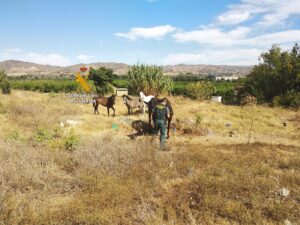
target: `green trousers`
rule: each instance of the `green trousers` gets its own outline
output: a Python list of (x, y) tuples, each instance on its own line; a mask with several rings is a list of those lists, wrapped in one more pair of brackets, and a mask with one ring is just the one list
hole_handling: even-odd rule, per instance
[(160, 132), (160, 146), (163, 147), (164, 147), (164, 145), (166, 138), (167, 127), (166, 126), (166, 121), (162, 119), (155, 119), (154, 124), (154, 133), (157, 134), (158, 134), (159, 130)]

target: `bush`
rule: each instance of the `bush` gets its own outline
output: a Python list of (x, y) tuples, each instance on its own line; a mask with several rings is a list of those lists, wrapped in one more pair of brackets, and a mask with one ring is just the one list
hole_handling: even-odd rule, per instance
[(129, 91), (132, 93), (138, 93), (141, 91), (145, 93), (146, 95), (150, 95), (169, 94), (173, 89), (174, 84), (172, 79), (168, 77), (163, 75), (163, 72), (162, 67), (154, 65), (151, 66), (142, 64), (138, 64), (131, 67), (128, 73), (129, 85)]
[(228, 90), (227, 93), (226, 91), (222, 97), (222, 103), (230, 105), (234, 105), (238, 104), (237, 96), (235, 95), (235, 91), (233, 90)]
[(40, 128), (36, 130), (38, 131), (37, 132), (35, 137), (35, 141), (39, 143), (40, 143), (50, 140), (52, 138), (50, 132), (46, 129)]
[(209, 82), (205, 82), (201, 81), (203, 82), (199, 82), (188, 84), (186, 89), (187, 96), (193, 99), (203, 100), (210, 99), (213, 94), (216, 90), (216, 88)]
[(11, 92), (10, 85), (8, 81), (6, 80), (4, 81), (3, 81), (1, 85), (3, 95), (4, 94), (10, 94)]
[(101, 94), (103, 95), (107, 93), (112, 92), (112, 89), (111, 84), (116, 75), (113, 74), (113, 70), (104, 67), (100, 67), (99, 69), (90, 68), (88, 78), (93, 81), (96, 88), (97, 93)]
[(259, 65), (255, 66), (250, 74), (246, 79), (244, 90), (244, 92), (248, 93), (256, 97), (259, 102), (265, 102), (282, 105), (286, 107), (291, 107), (295, 108), (299, 107), (299, 100), (300, 84), (300, 66), (300, 48), (298, 44), (296, 44), (291, 51), (283, 51), (282, 49), (275, 45), (266, 53), (262, 53), (261, 57), (261, 61)]
[(76, 136), (73, 129), (72, 129), (68, 135), (68, 136), (65, 137), (64, 142), (64, 149), (68, 151), (74, 151), (78, 145), (79, 144), (79, 140), (78, 136)]
[(4, 70), (0, 70), (0, 88), (2, 89), (2, 93), (5, 94), (10, 94), (11, 92), (10, 88), (10, 84), (7, 79), (7, 76)]
[(106, 85), (102, 87), (96, 86), (96, 92), (100, 94), (114, 94), (115, 92), (115, 90), (111, 84), (106, 84)]
[(78, 83), (74, 80), (11, 80), (10, 83), (12, 89), (16, 89), (32, 91), (37, 91), (45, 93), (53, 92), (57, 93), (60, 92), (64, 92), (68, 93), (69, 92), (74, 92), (81, 88), (80, 87)]
[(181, 95), (186, 96), (187, 95), (186, 88), (187, 87), (176, 87), (176, 85), (172, 91), (172, 94), (175, 95)]
[(280, 105), (286, 107), (290, 107), (295, 109), (298, 110), (300, 106), (300, 92), (294, 91), (296, 90), (290, 90), (292, 91), (288, 91), (287, 94), (280, 96), (275, 96), (273, 99), (273, 104), (274, 106), (278, 106)]

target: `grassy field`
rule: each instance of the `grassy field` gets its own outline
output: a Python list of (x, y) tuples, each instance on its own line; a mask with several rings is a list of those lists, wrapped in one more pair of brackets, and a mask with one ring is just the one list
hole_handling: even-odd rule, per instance
[[(93, 115), (92, 105), (71, 104), (66, 94), (46, 94), (14, 90), (10, 96), (0, 95), (0, 189), (0, 224), (126, 224), (147, 224), (151, 225), (168, 224), (282, 224), (288, 220), (293, 224), (300, 224), (300, 112), (262, 106), (241, 108), (236, 106), (227, 106), (209, 102), (200, 102), (181, 97), (170, 97), (175, 113), (173, 121), (175, 127), (167, 144), (169, 151), (158, 151), (158, 138), (149, 135), (135, 136), (136, 130), (131, 126), (134, 121), (147, 121), (147, 116), (137, 114), (130, 116), (126, 115), (127, 110), (120, 97), (117, 100), (115, 117), (107, 117), (105, 108), (99, 108), (100, 115)], [(280, 188), (289, 189), (289, 195), (285, 197), (280, 195)]]

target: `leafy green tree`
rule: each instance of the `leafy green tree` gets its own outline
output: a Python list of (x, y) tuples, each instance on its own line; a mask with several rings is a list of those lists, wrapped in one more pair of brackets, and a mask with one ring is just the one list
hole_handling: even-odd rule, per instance
[(142, 90), (146, 95), (150, 95), (169, 94), (173, 89), (174, 85), (173, 80), (169, 77), (163, 75), (163, 72), (162, 67), (154, 65), (150, 65), (138, 64), (131, 67), (128, 73), (129, 87), (131, 93), (138, 93)]
[(215, 86), (208, 82), (201, 81), (201, 82), (192, 83), (188, 84), (186, 89), (187, 96), (188, 96), (194, 99), (203, 100), (210, 99), (213, 94), (216, 90)]
[(108, 68), (102, 67), (95, 69), (91, 67), (89, 71), (89, 76), (88, 74), (89, 79), (93, 81), (96, 88), (97, 93), (104, 94), (112, 91), (112, 87), (111, 84), (114, 78), (116, 78), (116, 75), (113, 74), (113, 70)]
[(4, 70), (0, 70), (0, 88), (2, 89), (2, 93), (5, 94), (10, 94), (11, 92), (10, 88), (10, 84), (7, 78), (7, 76)]
[[(257, 97), (260, 102), (272, 102), (275, 97), (276, 97), (278, 103), (278, 96), (284, 97), (289, 91), (298, 92), (300, 91), (300, 47), (296, 43), (291, 52), (282, 50), (282, 49), (275, 45), (267, 52), (261, 54), (259, 65), (255, 66), (250, 74), (247, 78), (245, 83), (245, 87), (243, 91), (253, 95)], [(292, 96), (298, 96), (296, 95), (289, 95)]]

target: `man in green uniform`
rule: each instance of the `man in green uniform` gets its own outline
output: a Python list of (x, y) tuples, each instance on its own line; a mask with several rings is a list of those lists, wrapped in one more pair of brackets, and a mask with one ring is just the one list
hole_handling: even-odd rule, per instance
[(163, 150), (164, 146), (166, 137), (167, 126), (166, 128), (167, 122), (167, 118), (170, 118), (170, 111), (168, 107), (166, 106), (167, 102), (167, 100), (165, 97), (161, 103), (156, 105), (153, 111), (154, 127), (154, 133), (157, 134), (160, 130), (160, 146)]

